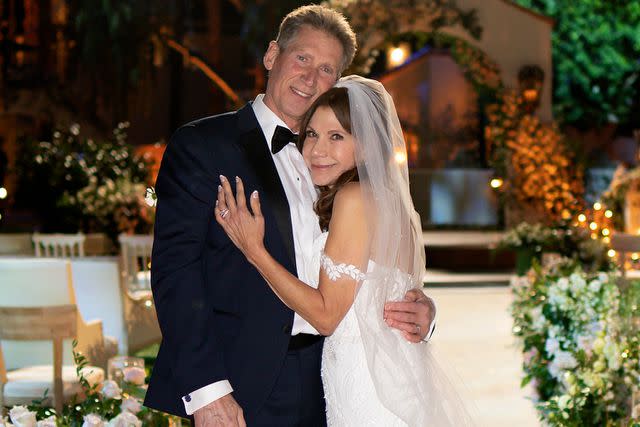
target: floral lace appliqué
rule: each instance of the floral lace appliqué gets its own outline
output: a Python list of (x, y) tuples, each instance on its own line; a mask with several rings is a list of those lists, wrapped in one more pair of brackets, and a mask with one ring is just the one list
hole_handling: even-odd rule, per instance
[(365, 276), (356, 266), (349, 264), (342, 263), (337, 265), (329, 256), (322, 252), (320, 259), (320, 263), (330, 280), (336, 281), (342, 277), (342, 275), (346, 275), (352, 278), (357, 281), (361, 281), (364, 280)]

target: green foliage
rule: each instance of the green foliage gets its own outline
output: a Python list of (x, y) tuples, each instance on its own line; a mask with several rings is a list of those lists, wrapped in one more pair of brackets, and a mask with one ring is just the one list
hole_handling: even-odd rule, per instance
[[(82, 201), (93, 200), (102, 195), (97, 193), (100, 187), (126, 180), (131, 183), (139, 183), (142, 187), (139, 195), (141, 202), (144, 195), (144, 184), (149, 175), (149, 165), (147, 161), (134, 154), (134, 147), (127, 142), (126, 123), (121, 123), (113, 132), (113, 138), (105, 141), (95, 141), (80, 134), (80, 126), (75, 124), (66, 129), (55, 130), (50, 141), (24, 141), (16, 167), (20, 180), (16, 197), (17, 204), (24, 208), (29, 208), (38, 213), (42, 221), (42, 231), (69, 232), (107, 232), (113, 236), (118, 234), (117, 226), (113, 217), (118, 203), (125, 200), (116, 200), (107, 206), (112, 210), (96, 209), (100, 207), (93, 203), (91, 207)], [(96, 196), (90, 199), (86, 193), (93, 189)], [(100, 200), (106, 200), (106, 195)]]
[(634, 281), (619, 290), (617, 273), (585, 273), (578, 262), (567, 260), (560, 260), (542, 269), (536, 262), (528, 276), (512, 281), (514, 301), (511, 307), (514, 324), (513, 332), (519, 340), (524, 354), (523, 370), (525, 375), (523, 386), (530, 382), (534, 385), (536, 407), (543, 424), (556, 427), (579, 426), (612, 426), (633, 425), (639, 421), (637, 412), (640, 407), (632, 408), (631, 393), (638, 389), (640, 378), (639, 368), (638, 309), (640, 290), (640, 282)]
[(583, 128), (587, 128), (601, 125), (607, 122), (628, 123), (638, 119), (638, 100), (640, 93), (640, 2), (634, 1), (587, 0), (515, 0), (521, 5), (556, 19), (552, 37), (554, 72), (554, 106), (561, 122)]

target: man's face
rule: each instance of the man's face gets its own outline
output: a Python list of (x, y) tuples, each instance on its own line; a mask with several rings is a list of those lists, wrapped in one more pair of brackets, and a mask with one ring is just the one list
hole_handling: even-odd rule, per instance
[(271, 42), (263, 60), (265, 67), (269, 72), (269, 77), (264, 102), (277, 115), (293, 130), (297, 130), (300, 122), (305, 113), (318, 96), (326, 91), (335, 84), (338, 74), (343, 54), (343, 49), (338, 39), (328, 33), (307, 26), (303, 26), (285, 50), (280, 50), (275, 41)]

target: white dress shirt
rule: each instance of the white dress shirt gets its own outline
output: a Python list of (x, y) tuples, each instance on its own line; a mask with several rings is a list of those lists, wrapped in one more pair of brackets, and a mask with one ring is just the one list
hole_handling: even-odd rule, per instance
[[(294, 143), (290, 143), (272, 157), (285, 192), (289, 205), (293, 235), (298, 278), (305, 283), (315, 283), (313, 279), (306, 276), (306, 270), (305, 265), (312, 260), (313, 243), (321, 234), (318, 218), (314, 210), (314, 206), (318, 194), (302, 155)], [(187, 415), (191, 415), (197, 410), (234, 391), (228, 380), (222, 380), (196, 390), (182, 398)], [(266, 139), (269, 151), (271, 153), (271, 141), (277, 126), (288, 127), (280, 118), (267, 107), (263, 100), (265, 95), (261, 94), (256, 97), (252, 105), (254, 113)], [(295, 312), (292, 330), (292, 336), (301, 333), (320, 335), (318, 331)], [(434, 320), (425, 341), (429, 340), (436, 324)]]
[[(312, 259), (313, 242), (321, 233), (317, 215), (314, 210), (314, 204), (317, 199), (317, 191), (313, 184), (310, 174), (302, 156), (295, 144), (291, 143), (272, 156), (289, 204), (297, 269), (299, 279), (305, 283), (313, 282), (304, 276), (304, 263)], [(229, 381), (222, 380), (199, 389), (182, 398), (187, 415), (191, 415), (197, 410), (233, 391)], [(255, 115), (267, 142), (269, 152), (271, 152), (271, 140), (277, 126), (288, 127), (284, 122), (263, 103), (263, 94), (257, 96), (252, 105)], [(319, 335), (318, 331), (296, 313), (293, 320), (292, 335), (303, 333)]]

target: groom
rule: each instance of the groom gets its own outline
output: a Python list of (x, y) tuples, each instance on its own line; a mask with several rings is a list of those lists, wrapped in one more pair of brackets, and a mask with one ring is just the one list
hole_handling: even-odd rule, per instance
[[(193, 415), (196, 426), (326, 426), (320, 368), (323, 339), (311, 326), (282, 303), (217, 224), (212, 215), (221, 176), (241, 176), (248, 191), (259, 190), (266, 225), (265, 243), (271, 254), (287, 269), (304, 281), (304, 265), (311, 256), (311, 242), (321, 232), (313, 208), (315, 191), (302, 157), (296, 148), (289, 130), (297, 131), (302, 116), (317, 97), (332, 86), (354, 57), (356, 46), (355, 35), (343, 15), (322, 6), (305, 6), (290, 13), (283, 21), (276, 41), (271, 41), (263, 60), (269, 75), (266, 93), (238, 111), (195, 121), (178, 129), (167, 147), (156, 184), (158, 199), (152, 267), (152, 288), (163, 339), (145, 401), (146, 406), (182, 416)], [(406, 301), (387, 304), (384, 315), (389, 325), (401, 330), (409, 341), (420, 342), (430, 330), (435, 312), (434, 304), (417, 289), (407, 293)]]

